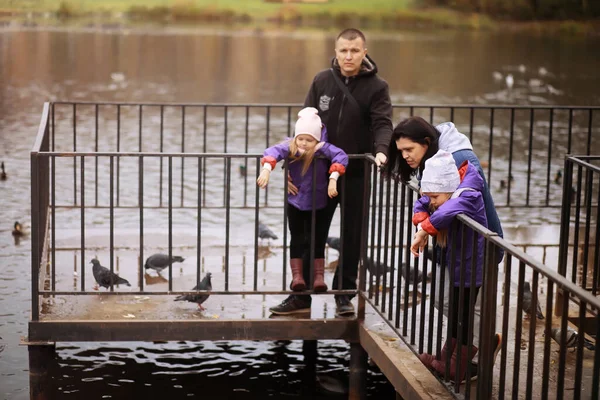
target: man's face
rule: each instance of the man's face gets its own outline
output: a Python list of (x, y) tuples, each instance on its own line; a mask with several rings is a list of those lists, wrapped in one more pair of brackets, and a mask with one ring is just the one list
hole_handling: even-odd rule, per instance
[(335, 51), (337, 60), (343, 76), (353, 76), (359, 73), (362, 61), (367, 54), (367, 50), (364, 46), (364, 41), (359, 37), (352, 40), (348, 40), (343, 38), (339, 38), (336, 43)]

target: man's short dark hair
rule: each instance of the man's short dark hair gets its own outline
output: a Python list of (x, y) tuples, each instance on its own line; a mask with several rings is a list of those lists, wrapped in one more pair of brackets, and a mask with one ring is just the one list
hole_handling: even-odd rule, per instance
[(343, 38), (347, 40), (353, 40), (359, 38), (363, 39), (362, 40), (364, 45), (366, 45), (366, 40), (365, 36), (360, 30), (353, 28), (349, 28), (344, 30), (337, 36), (336, 41), (340, 39), (341, 38)]

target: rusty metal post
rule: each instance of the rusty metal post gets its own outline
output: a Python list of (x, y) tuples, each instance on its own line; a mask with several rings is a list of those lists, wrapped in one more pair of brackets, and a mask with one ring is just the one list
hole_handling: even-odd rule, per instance
[(55, 343), (50, 343), (46, 344), (28, 344), (29, 360), (29, 372), (30, 394), (30, 400), (50, 400), (54, 398), (54, 390), (52, 377), (51, 373), (56, 360)]
[[(563, 193), (561, 211), (561, 216), (559, 250), (558, 271), (559, 274), (566, 277), (569, 246), (571, 207), (571, 198), (570, 194), (572, 189), (573, 162), (569, 159), (569, 155), (565, 156), (563, 175)], [(554, 313), (557, 316), (562, 316), (565, 311), (563, 308), (563, 292), (561, 288), (557, 286)], [(574, 243), (573, 250), (575, 258), (577, 253), (578, 244)], [(577, 189), (580, 190), (579, 186)]]
[(351, 343), (350, 358), (349, 395), (349, 400), (362, 400), (366, 399), (366, 382), (368, 363), (368, 355), (359, 343)]

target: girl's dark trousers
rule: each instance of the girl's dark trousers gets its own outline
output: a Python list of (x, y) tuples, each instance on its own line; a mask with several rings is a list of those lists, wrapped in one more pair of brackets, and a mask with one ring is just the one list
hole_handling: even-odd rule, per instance
[(462, 335), (461, 336), (462, 344), (466, 345), (469, 344), (468, 338), (469, 316), (473, 314), (470, 308), (471, 306), (470, 302), (471, 296), (474, 296), (473, 303), (475, 303), (479, 291), (478, 287), (473, 288), (465, 287), (463, 292), (462, 313), (460, 313), (460, 287), (454, 286), (452, 295), (453, 297), (451, 306), (450, 315), (452, 337), (458, 340), (459, 321)]
[[(302, 258), (306, 252), (310, 255), (311, 247), (311, 233), (312, 211), (302, 211), (292, 205), (288, 204), (287, 208), (288, 216), (288, 223), (291, 235), (290, 252), (290, 259), (298, 258)], [(316, 223), (315, 222), (314, 259), (324, 258), (325, 246), (328, 233), (329, 223), (325, 208), (315, 211)], [(307, 269), (305, 264), (303, 271), (306, 282), (308, 283), (310, 276), (310, 269)]]

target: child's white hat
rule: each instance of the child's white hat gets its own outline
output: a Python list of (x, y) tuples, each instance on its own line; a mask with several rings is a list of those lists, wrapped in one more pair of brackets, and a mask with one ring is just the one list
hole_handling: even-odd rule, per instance
[(294, 137), (295, 137), (301, 134), (307, 134), (313, 136), (317, 141), (321, 141), (322, 123), (320, 118), (318, 114), (318, 110), (312, 107), (306, 107), (298, 112), (298, 119), (295, 125), (295, 132)]
[(452, 193), (456, 191), (460, 183), (460, 177), (454, 160), (452, 154), (443, 150), (439, 150), (434, 156), (426, 160), (421, 182), (421, 191), (424, 193)]

